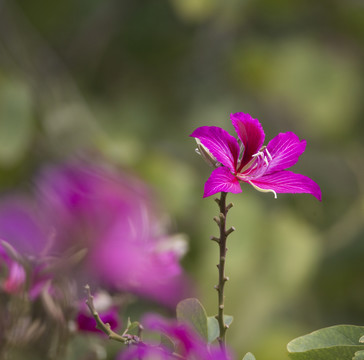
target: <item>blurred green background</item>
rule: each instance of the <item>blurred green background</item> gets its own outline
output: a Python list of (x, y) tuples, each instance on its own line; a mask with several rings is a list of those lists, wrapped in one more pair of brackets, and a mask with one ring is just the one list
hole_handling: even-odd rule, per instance
[(251, 350), (258, 359), (287, 360), (285, 345), (293, 338), (318, 328), (340, 323), (364, 324), (364, 298), (363, 275), (364, 253), (364, 171), (363, 154), (364, 3), (358, 0), (237, 1), (195, 0), (90, 0), (86, 1), (2, 0), (0, 4), (0, 191), (5, 193), (15, 189), (32, 190), (32, 177), (44, 163), (85, 155), (103, 159), (138, 175), (154, 188), (174, 222), (174, 231), (188, 233), (190, 250), (183, 264), (195, 283), (197, 294), (211, 315), (215, 313), (216, 295), (213, 286), (217, 280), (217, 246), (208, 239), (218, 231), (212, 219), (218, 212), (213, 199), (202, 199), (203, 185), (211, 170), (194, 152), (195, 142), (187, 136), (198, 126), (211, 125), (220, 126), (233, 133), (228, 114), (239, 111), (247, 112), (262, 122), (268, 141), (279, 132), (292, 131), (307, 140), (307, 150), (293, 170), (313, 178), (321, 187), (323, 195), (322, 204), (309, 195), (280, 195), (276, 201), (271, 194), (262, 194), (243, 184), (243, 194), (228, 197), (235, 205), (228, 221), (238, 229), (230, 238), (227, 272), (231, 280), (226, 287), (226, 312), (236, 317), (228, 335), (228, 341), (239, 356)]

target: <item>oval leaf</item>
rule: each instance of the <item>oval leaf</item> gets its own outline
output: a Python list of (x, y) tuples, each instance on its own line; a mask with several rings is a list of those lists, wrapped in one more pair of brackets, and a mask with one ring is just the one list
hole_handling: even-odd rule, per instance
[(291, 359), (300, 360), (352, 360), (356, 352), (364, 349), (364, 344), (359, 343), (359, 340), (364, 333), (364, 327), (347, 325), (339, 325), (318, 330), (307, 335), (292, 340), (287, 346)]
[(218, 338), (218, 337), (220, 333), (219, 324), (217, 320), (214, 316), (210, 316), (212, 317), (208, 317), (207, 321), (208, 329), (208, 342), (211, 343)]
[(256, 360), (255, 356), (251, 353), (249, 351), (244, 357), (242, 360)]
[(186, 322), (193, 326), (193, 327), (201, 337), (207, 341), (208, 339), (208, 327), (207, 323), (208, 323), (206, 311), (198, 299), (192, 298), (188, 298), (178, 303), (176, 310), (177, 319), (180, 321)]

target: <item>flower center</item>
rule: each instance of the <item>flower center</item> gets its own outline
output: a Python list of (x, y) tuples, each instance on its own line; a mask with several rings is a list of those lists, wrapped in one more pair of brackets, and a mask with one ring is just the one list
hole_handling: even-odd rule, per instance
[(252, 155), (252, 159), (239, 171), (239, 174), (243, 177), (250, 176), (255, 177), (259, 177), (263, 175), (268, 170), (269, 164), (272, 159), (272, 157), (266, 146), (263, 146), (256, 154)]
[(263, 146), (256, 154), (252, 155), (252, 158), (259, 158), (266, 163), (267, 166), (269, 166), (269, 161), (272, 160), (272, 156), (271, 155), (266, 147), (267, 146)]

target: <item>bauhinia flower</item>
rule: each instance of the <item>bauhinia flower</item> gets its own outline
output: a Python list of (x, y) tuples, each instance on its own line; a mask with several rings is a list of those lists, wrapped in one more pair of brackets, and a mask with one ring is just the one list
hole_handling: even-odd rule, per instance
[(241, 113), (230, 114), (232, 123), (238, 135), (237, 139), (221, 128), (213, 126), (205, 126), (197, 128), (190, 136), (197, 139), (200, 154), (203, 146), (204, 158), (209, 157), (209, 163), (216, 167), (205, 184), (204, 198), (219, 192), (225, 192), (238, 193), (242, 192), (240, 181), (251, 184), (256, 189), (263, 192), (272, 192), (276, 198), (278, 193), (307, 193), (311, 194), (321, 201), (321, 191), (319, 186), (311, 179), (303, 175), (294, 173), (286, 169), (296, 164), (300, 155), (306, 150), (306, 140), (299, 140), (298, 136), (292, 132), (280, 133), (269, 142), (267, 146), (263, 146), (265, 135), (262, 127), (258, 120), (253, 118), (249, 114)]

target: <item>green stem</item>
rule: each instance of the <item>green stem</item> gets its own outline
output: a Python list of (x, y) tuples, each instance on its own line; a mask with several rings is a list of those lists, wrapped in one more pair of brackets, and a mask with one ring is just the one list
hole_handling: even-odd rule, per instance
[(127, 332), (128, 328), (121, 336), (113, 331), (112, 331), (111, 327), (109, 323), (104, 323), (101, 319), (98, 313), (95, 308), (93, 301), (93, 296), (91, 295), (91, 291), (89, 285), (86, 285), (85, 288), (87, 295), (86, 305), (87, 305), (89, 309), (97, 324), (96, 328), (105, 333), (109, 338), (109, 339), (117, 341), (129, 345), (127, 344), (139, 343), (140, 339), (132, 335), (128, 335)]
[(218, 340), (221, 348), (225, 349), (225, 338), (228, 327), (224, 322), (224, 302), (225, 298), (224, 293), (224, 288), (225, 284), (229, 279), (225, 274), (225, 267), (227, 248), (226, 246), (227, 238), (235, 229), (232, 227), (226, 231), (226, 217), (229, 210), (233, 205), (232, 203), (226, 206), (226, 202), (227, 192), (221, 192), (220, 199), (215, 199), (215, 200), (219, 206), (220, 211), (219, 216), (214, 218), (215, 222), (218, 224), (220, 232), (220, 237), (218, 238), (214, 237), (210, 238), (215, 241), (219, 244), (219, 264), (217, 265), (218, 269), (218, 281), (219, 279), (218, 285), (214, 287), (218, 293), (218, 313), (216, 316), (219, 324), (220, 334)]

